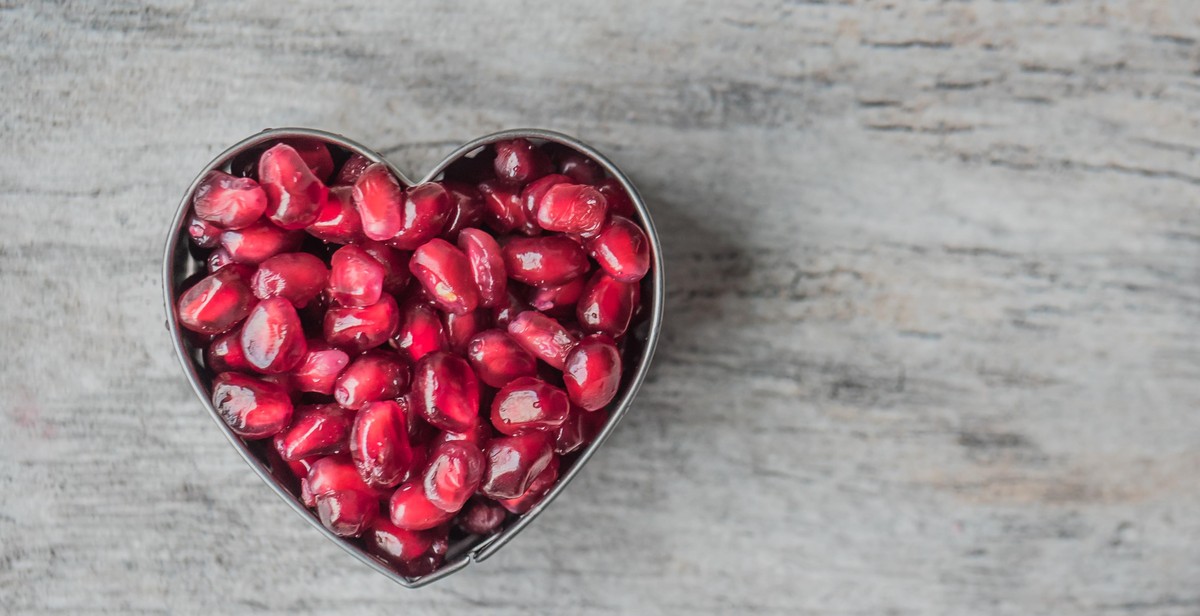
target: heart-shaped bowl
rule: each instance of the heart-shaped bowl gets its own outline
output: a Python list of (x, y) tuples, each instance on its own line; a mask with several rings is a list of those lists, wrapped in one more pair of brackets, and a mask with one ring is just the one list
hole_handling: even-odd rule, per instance
[[(541, 129), (518, 129), (502, 131), (470, 141), (449, 154), (419, 181), (412, 181), (375, 151), (340, 135), (307, 128), (277, 128), (264, 131), (240, 141), (217, 156), (200, 171), (182, 197), (166, 238), (163, 268), (163, 284), (168, 328), (179, 361), (191, 386), (224, 435), (257, 475), (281, 498), (319, 532), (370, 567), (405, 587), (420, 587), (459, 571), (473, 562), (481, 562), (512, 540), (552, 503), (608, 438), (629, 408), (648, 371), (661, 328), (664, 296), (664, 279), (660, 243), (648, 209), (630, 180), (607, 158), (592, 147), (566, 135)], [(188, 225), (193, 196), (206, 174), (214, 170), (232, 171), (230, 166), (278, 141), (315, 139), (351, 154), (358, 154), (373, 162), (383, 162), (406, 187), (438, 180), (449, 165), (496, 142), (523, 137), (535, 143), (557, 143), (590, 158), (625, 189), (635, 206), (636, 216), (649, 241), (651, 252), (651, 270), (642, 280), (642, 320), (629, 331), (620, 390), (608, 407), (610, 418), (592, 442), (581, 451), (541, 501), (525, 513), (509, 520), (496, 532), (487, 536), (467, 535), (452, 542), (441, 567), (421, 577), (406, 577), (385, 561), (373, 555), (357, 542), (339, 537), (322, 525), (316, 515), (302, 504), (294, 480), (274, 473), (266, 458), (269, 441), (248, 442), (237, 436), (219, 415), (211, 400), (211, 383), (214, 375), (203, 366), (203, 350), (180, 325), (176, 302), (189, 278), (204, 270), (205, 263), (189, 249)]]

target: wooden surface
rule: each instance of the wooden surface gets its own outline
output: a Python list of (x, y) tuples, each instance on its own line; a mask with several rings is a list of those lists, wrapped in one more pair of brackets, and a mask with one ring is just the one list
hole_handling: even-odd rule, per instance
[[(0, 601), (2, 613), (549, 614), (1198, 614), (1200, 606), (1200, 6), (1195, 0), (684, 2), (498, 3), (206, 2), (145, 4), (0, 2)], [(419, 172), (466, 138), (507, 127), (542, 126), (575, 134), (611, 154), (641, 186), (662, 231), (670, 281), (666, 332), (652, 377), (613, 439), (550, 512), (490, 561), (419, 592), (396, 587), (318, 536), (255, 478), (223, 439), (186, 386), (163, 327), (159, 285), (160, 249), (177, 200), (196, 170), (225, 146), (266, 126), (327, 128), (377, 146), (401, 166)]]

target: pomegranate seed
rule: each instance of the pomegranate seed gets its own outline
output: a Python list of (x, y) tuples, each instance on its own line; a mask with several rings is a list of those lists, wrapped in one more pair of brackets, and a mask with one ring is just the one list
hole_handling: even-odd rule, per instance
[(299, 316), (290, 302), (280, 296), (260, 301), (250, 313), (243, 327), (240, 340), (247, 360), (256, 370), (269, 374), (283, 373), (299, 365), (307, 354), (307, 346)]
[(480, 333), (470, 340), (467, 346), (466, 355), (479, 378), (489, 386), (499, 388), (520, 377), (535, 376), (537, 369), (537, 360), (506, 332), (498, 329), (491, 329)]
[(424, 554), (412, 560), (396, 565), (396, 571), (407, 578), (418, 578), (434, 572), (443, 562), (449, 546), (448, 531), (448, 525), (431, 531), (435, 533), (435, 538), (429, 550)]
[(558, 478), (560, 461), (557, 456), (552, 455), (548, 464), (533, 480), (524, 494), (516, 498), (510, 499), (502, 499), (497, 502), (509, 512), (519, 515), (526, 513), (539, 503), (555, 484)]
[(483, 198), (484, 208), (484, 217), (490, 227), (499, 232), (505, 233), (518, 229), (526, 230), (529, 219), (522, 210), (520, 192), (516, 187), (499, 180), (489, 180), (479, 184), (478, 189)]
[(351, 187), (346, 186), (337, 186), (330, 189), (328, 197), (319, 212), (316, 220), (305, 229), (307, 233), (322, 240), (341, 244), (358, 243), (365, 239), (361, 218), (353, 203)]
[(563, 372), (566, 389), (572, 403), (588, 411), (592, 411), (602, 408), (610, 403), (618, 392), (622, 370), (621, 357), (614, 342), (609, 336), (601, 334), (584, 337), (568, 354)]
[(630, 220), (619, 216), (614, 216), (598, 235), (587, 244), (588, 249), (603, 269), (616, 279), (625, 282), (637, 282), (648, 272), (650, 264), (650, 247), (648, 239), (642, 229)]
[(493, 320), (498, 327), (507, 328), (508, 324), (521, 312), (528, 310), (529, 306), (522, 301), (510, 288), (506, 294), (504, 299), (499, 306), (495, 307), (493, 311)]
[(284, 142), (296, 151), (314, 176), (322, 182), (326, 182), (332, 174), (334, 167), (334, 163), (328, 147), (322, 142), (315, 139), (289, 139)]
[(608, 419), (608, 413), (603, 409), (592, 411), (587, 411), (577, 406), (572, 405), (568, 418), (555, 433), (555, 452), (562, 455), (574, 452), (595, 439), (606, 424)]
[(521, 377), (513, 380), (500, 389), (491, 406), (491, 420), (494, 427), (502, 434), (512, 435), (531, 430), (552, 431), (562, 425), (567, 417), (569, 409), (568, 396), (564, 391), (539, 379), (531, 377)]
[(408, 189), (402, 217), (402, 227), (389, 241), (389, 245), (402, 250), (413, 250), (435, 237), (442, 231), (454, 205), (448, 192), (439, 183), (426, 183)]
[(572, 315), (576, 304), (582, 296), (587, 282), (582, 276), (561, 285), (533, 288), (529, 300), (530, 306), (550, 316), (558, 318)]
[(364, 233), (369, 238), (375, 240), (388, 240), (395, 236), (405, 225), (405, 194), (398, 181), (385, 163), (374, 163), (366, 168), (355, 181), (352, 192), (352, 197), (361, 219)]
[(210, 171), (196, 189), (193, 198), (193, 208), (197, 217), (226, 229), (240, 229), (250, 225), (259, 219), (267, 208), (268, 200), (263, 188), (253, 179), (235, 177), (220, 171)]
[(545, 230), (576, 234), (586, 237), (594, 236), (600, 231), (605, 222), (607, 214), (607, 205), (605, 197), (597, 190), (590, 186), (575, 184), (556, 184), (548, 188), (537, 204), (537, 223)]
[(573, 151), (568, 151), (557, 157), (555, 162), (560, 173), (571, 178), (575, 182), (581, 184), (596, 184), (604, 179), (604, 173), (596, 162), (580, 153)]
[(456, 160), (448, 165), (442, 175), (446, 180), (474, 184), (490, 179), (494, 177), (494, 162), (496, 155), (495, 148), (488, 146), (472, 156), (465, 156)]
[(374, 163), (360, 154), (352, 154), (348, 160), (343, 164), (337, 175), (334, 183), (343, 186), (352, 186), (367, 168)]
[(320, 259), (308, 253), (282, 253), (269, 258), (262, 262), (253, 277), (251, 284), (254, 295), (258, 298), (282, 297), (297, 307), (302, 307), (318, 296), (325, 285), (329, 275), (329, 271)]
[(292, 374), (295, 385), (300, 391), (318, 393), (328, 395), (332, 394), (338, 377), (350, 362), (350, 356), (343, 351), (329, 346), (325, 341), (311, 338), (308, 342), (308, 352), (304, 359)]
[(233, 371), (252, 371), (251, 366), (246, 359), (240, 343), (240, 330), (232, 330), (216, 338), (209, 346), (205, 354), (205, 364), (208, 369), (215, 373)]
[(286, 144), (278, 144), (265, 151), (259, 160), (258, 171), (267, 199), (266, 215), (277, 225), (285, 229), (301, 229), (315, 222), (327, 198), (328, 189), (312, 172), (305, 161), (295, 149)]
[(487, 464), (481, 489), (483, 494), (494, 499), (511, 499), (519, 497), (526, 492), (534, 478), (544, 470), (553, 457), (553, 441), (547, 433), (534, 431), (526, 434), (492, 439), (489, 443), (485, 453)]
[(435, 434), (441, 434), (438, 430), (426, 423), (417, 411), (412, 401), (412, 391), (394, 400), (400, 407), (405, 418), (408, 437), (414, 449), (414, 461), (412, 467), (415, 469), (423, 467), (427, 450), (425, 446), (434, 438)]
[(410, 271), (435, 301), (442, 310), (459, 314), (465, 313), (476, 309), (479, 302), (479, 293), (472, 276), (472, 267), (466, 255), (448, 242), (441, 239), (434, 239), (421, 246), (414, 252), (409, 264)]
[(481, 449), (485, 446), (492, 434), (490, 424), (480, 421), (474, 429), (463, 432), (440, 431), (429, 443), (430, 448), (435, 449), (440, 443), (459, 441), (466, 441)]
[(524, 138), (512, 139), (495, 143), (496, 155), (494, 163), (494, 169), (497, 177), (503, 180), (523, 184), (533, 181), (552, 172), (553, 168), (547, 155)]
[(240, 263), (257, 264), (279, 253), (297, 251), (303, 239), (303, 234), (286, 231), (264, 220), (260, 221), (242, 229), (223, 231), (220, 237), (221, 247), (227, 251), (233, 261)]
[(458, 519), (458, 525), (465, 533), (477, 535), (487, 535), (496, 531), (507, 517), (506, 510), (494, 502), (483, 498), (472, 498), (464, 508)]
[(616, 178), (606, 178), (595, 184), (599, 192), (605, 196), (611, 214), (631, 218), (637, 215), (633, 201), (626, 190)]
[(323, 318), (323, 330), (326, 341), (335, 346), (354, 352), (360, 352), (380, 345), (387, 341), (396, 331), (399, 319), (399, 308), (391, 295), (384, 295), (378, 303), (365, 307), (330, 307)]
[(271, 383), (242, 374), (227, 372), (218, 375), (213, 382), (212, 405), (228, 426), (240, 437), (251, 440), (272, 437), (289, 425), (293, 413), (292, 403), (286, 391)]
[(177, 308), (180, 324), (187, 329), (201, 334), (219, 334), (231, 329), (249, 315), (252, 305), (253, 297), (247, 281), (250, 271), (248, 267), (231, 265), (222, 268), (216, 272), (203, 278), (179, 297)]
[(491, 235), (478, 229), (468, 228), (461, 231), (458, 237), (458, 246), (465, 254), (469, 262), (471, 275), (479, 292), (479, 305), (483, 307), (497, 307), (504, 301), (507, 288), (507, 277), (503, 253), (499, 245)]
[(219, 237), (222, 230), (221, 228), (194, 215), (189, 218), (188, 229), (188, 233), (193, 245), (199, 248), (206, 249), (210, 249), (216, 247), (219, 243)]
[(275, 436), (273, 442), (275, 449), (284, 461), (296, 461), (314, 456), (325, 456), (347, 452), (353, 414), (335, 404), (321, 404), (296, 407), (289, 427)]
[(535, 311), (526, 311), (519, 314), (508, 326), (508, 332), (520, 345), (539, 359), (559, 370), (563, 368), (567, 354), (577, 341), (557, 320)]
[(523, 213), (527, 220), (532, 221), (536, 224), (538, 205), (549, 189), (555, 185), (572, 182), (571, 178), (561, 174), (550, 174), (530, 183), (521, 191), (520, 199)]
[(457, 241), (459, 232), (466, 228), (478, 226), (483, 220), (485, 207), (482, 196), (474, 186), (459, 182), (441, 182), (451, 198), (452, 206), (442, 233), (443, 236), (452, 241)]
[(417, 363), (414, 369), (413, 392), (413, 401), (420, 409), (425, 420), (433, 426), (447, 431), (464, 432), (475, 427), (479, 423), (480, 394), (476, 378), (468, 363), (463, 358), (441, 351), (424, 355)]
[(407, 364), (393, 353), (378, 350), (365, 353), (352, 361), (342, 372), (337, 379), (333, 394), (335, 400), (341, 405), (349, 409), (361, 409), (368, 403), (380, 400), (393, 399), (405, 392), (410, 376)]
[(408, 266), (410, 253), (395, 250), (382, 243), (371, 241), (361, 243), (361, 248), (369, 254), (384, 267), (383, 291), (394, 295), (403, 293), (410, 277)]
[(424, 530), (434, 528), (448, 521), (454, 517), (454, 512), (447, 512), (434, 505), (426, 496), (422, 483), (417, 481), (411, 481), (401, 485), (393, 494), (389, 502), (390, 510), (390, 518), (393, 524), (402, 529), (409, 530)]
[(602, 270), (595, 273), (588, 282), (576, 307), (576, 314), (579, 324), (587, 331), (607, 334), (614, 337), (621, 337), (627, 329), (640, 294), (640, 290), (637, 284), (618, 281)]
[(210, 254), (206, 260), (206, 268), (209, 273), (214, 273), (225, 266), (234, 262), (229, 252), (222, 247), (215, 250)]
[(456, 353), (463, 354), (472, 337), (490, 326), (490, 314), (482, 310), (477, 310), (463, 314), (445, 313), (443, 319), (450, 349)]
[(324, 526), (339, 536), (348, 537), (357, 536), (365, 532), (378, 515), (379, 509), (377, 493), (364, 483), (352, 464), (342, 456), (332, 456), (319, 459), (313, 465), (308, 476), (302, 483), (302, 494), (307, 494), (308, 506), (315, 506), (319, 518)]
[(391, 344), (400, 352), (414, 362), (434, 351), (448, 350), (448, 345), (442, 323), (436, 311), (430, 305), (410, 299), (401, 309), (399, 325)]
[(279, 387), (291, 396), (296, 390), (290, 373), (278, 373), (276, 374), (264, 374), (260, 375), (261, 380), (275, 385)]
[(382, 558), (393, 565), (400, 565), (416, 559), (429, 552), (438, 534), (436, 531), (414, 531), (402, 529), (391, 523), (388, 519), (380, 517), (374, 521), (370, 529), (364, 536), (365, 541), (368, 551)]
[(347, 245), (338, 249), (332, 256), (329, 283), (330, 298), (340, 305), (361, 307), (376, 304), (382, 295), (385, 275), (385, 267), (369, 253), (356, 245)]
[(422, 478), (426, 498), (434, 505), (446, 511), (457, 512), (478, 488), (482, 479), (485, 463), (482, 453), (476, 446), (465, 440), (442, 442), (431, 450), (428, 464)]
[(512, 279), (534, 286), (545, 286), (560, 285), (587, 272), (590, 266), (587, 256), (577, 242), (562, 236), (545, 236), (526, 238), (518, 237), (510, 239), (502, 248), (507, 273)]
[(371, 402), (359, 411), (354, 419), (350, 442), (351, 455), (359, 474), (368, 485), (377, 488), (394, 487), (405, 479), (413, 469), (413, 451), (408, 438), (407, 419), (401, 406), (392, 400)]

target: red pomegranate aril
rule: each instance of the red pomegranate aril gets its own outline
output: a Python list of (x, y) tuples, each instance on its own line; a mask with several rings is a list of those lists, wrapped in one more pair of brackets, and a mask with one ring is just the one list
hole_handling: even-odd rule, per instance
[(563, 373), (567, 393), (572, 403), (588, 411), (598, 410), (611, 402), (618, 391), (622, 372), (622, 364), (620, 354), (612, 338), (603, 334), (594, 334), (584, 338), (568, 353)]
[(521, 300), (510, 285), (501, 304), (493, 309), (492, 317), (496, 326), (502, 328), (507, 328), (508, 324), (520, 313), (531, 308)]
[(480, 491), (485, 495), (494, 499), (511, 499), (519, 497), (527, 491), (533, 479), (545, 469), (553, 457), (553, 438), (544, 432), (535, 431), (520, 435), (492, 439), (486, 449), (487, 466)]
[(194, 213), (199, 218), (226, 229), (238, 229), (246, 227), (258, 220), (267, 208), (268, 198), (262, 187), (253, 179), (236, 177), (220, 171), (210, 171), (196, 189), (193, 198)]
[(227, 251), (233, 261), (240, 263), (257, 264), (277, 254), (294, 251), (299, 248), (303, 239), (303, 234), (284, 230), (265, 220), (260, 221), (241, 229), (223, 231), (220, 238), (222, 248)]
[(331, 188), (325, 203), (320, 210), (316, 220), (305, 229), (307, 233), (321, 240), (342, 244), (357, 243), (365, 240), (361, 218), (353, 203), (351, 186), (336, 186)]
[(479, 293), (472, 276), (472, 267), (466, 255), (448, 242), (439, 238), (435, 238), (422, 245), (414, 252), (409, 264), (410, 271), (432, 297), (441, 310), (460, 314), (475, 310), (479, 303)]
[(545, 286), (560, 285), (587, 272), (590, 266), (587, 256), (582, 248), (577, 242), (560, 235), (527, 238), (517, 237), (509, 239), (502, 248), (506, 270), (510, 278), (531, 286)]
[(252, 279), (251, 284), (254, 295), (258, 298), (282, 297), (298, 308), (306, 305), (320, 294), (329, 276), (329, 271), (319, 257), (306, 253), (282, 253), (269, 258), (262, 262)]
[(302, 493), (306, 505), (317, 508), (318, 516), (324, 526), (336, 534), (343, 537), (358, 536), (366, 530), (379, 514), (378, 493), (365, 484), (353, 465), (343, 456), (331, 456), (316, 460), (302, 484)]
[(491, 421), (496, 430), (503, 434), (512, 435), (534, 430), (553, 431), (563, 424), (567, 417), (570, 408), (566, 392), (535, 377), (521, 377), (511, 381), (502, 388), (496, 396), (491, 405)]
[(392, 337), (398, 327), (399, 317), (399, 308), (391, 295), (384, 295), (378, 303), (365, 307), (330, 307), (326, 313), (323, 322), (323, 330), (326, 341), (335, 346), (353, 352), (359, 352), (379, 346)]
[(441, 528), (430, 531), (436, 533), (437, 537), (428, 552), (414, 559), (396, 565), (396, 570), (400, 575), (410, 578), (418, 578), (433, 573), (443, 562), (449, 546), (448, 531), (448, 525)]
[(428, 531), (415, 531), (402, 529), (393, 524), (387, 519), (380, 517), (374, 521), (364, 538), (368, 551), (380, 557), (394, 565), (400, 565), (417, 559), (426, 553), (432, 548), (437, 532), (432, 530)]
[(487, 535), (496, 531), (508, 516), (505, 509), (493, 501), (483, 498), (473, 498), (465, 506), (459, 515), (457, 522), (459, 528), (465, 533), (477, 535)]
[(630, 219), (614, 215), (596, 237), (587, 242), (587, 248), (603, 269), (616, 279), (625, 282), (636, 282), (647, 274), (650, 264), (650, 244), (643, 230)]
[(560, 285), (545, 287), (534, 287), (529, 297), (529, 303), (531, 307), (548, 315), (558, 318), (572, 316), (575, 306), (583, 294), (587, 281), (584, 277), (579, 277)]
[(250, 314), (254, 299), (247, 281), (250, 270), (244, 266), (229, 265), (203, 278), (179, 297), (177, 308), (180, 324), (185, 328), (194, 332), (205, 334), (218, 334), (230, 330)]
[(267, 374), (276, 374), (288, 371), (300, 364), (307, 353), (307, 344), (299, 317), (293, 305), (281, 296), (260, 301), (250, 313), (243, 326), (240, 341), (247, 360), (254, 369)]
[(494, 169), (497, 177), (506, 181), (522, 184), (528, 183), (552, 172), (553, 168), (547, 155), (527, 140), (522, 138), (513, 139), (495, 143), (496, 157), (494, 163)]
[(601, 432), (608, 419), (608, 414), (606, 410), (587, 411), (577, 406), (572, 405), (568, 418), (555, 433), (555, 453), (562, 455), (572, 453), (594, 440), (597, 435)]
[(610, 214), (631, 218), (636, 216), (636, 209), (632, 200), (626, 190), (616, 178), (606, 178), (595, 184), (599, 192), (604, 195), (607, 201)]
[(490, 423), (480, 422), (474, 429), (463, 432), (439, 431), (436, 436), (431, 439), (429, 443), (430, 448), (434, 449), (442, 443), (457, 441), (467, 441), (481, 449), (485, 446), (487, 442), (492, 436), (492, 431)]
[(554, 455), (543, 470), (533, 479), (525, 493), (514, 499), (502, 499), (497, 501), (500, 505), (510, 512), (518, 515), (523, 514), (530, 510), (541, 501), (554, 485), (558, 479), (560, 462), (558, 456)]
[(407, 191), (402, 218), (402, 225), (398, 232), (388, 240), (390, 246), (403, 250), (413, 250), (440, 234), (444, 227), (453, 207), (450, 194), (438, 183), (426, 183), (411, 188)]
[(500, 180), (489, 180), (478, 184), (478, 190), (482, 196), (484, 207), (484, 219), (492, 229), (500, 233), (506, 233), (518, 229), (525, 231), (529, 219), (522, 208), (519, 188)]
[(538, 202), (536, 219), (539, 226), (546, 230), (580, 235), (584, 237), (590, 237), (596, 235), (604, 225), (607, 215), (607, 204), (604, 195), (594, 188), (586, 185), (561, 183), (551, 186)]
[(210, 249), (216, 247), (219, 243), (220, 236), (222, 229), (210, 222), (204, 220), (194, 215), (189, 218), (188, 229), (188, 233), (191, 240), (192, 244), (199, 248), (206, 249)]
[(458, 246), (465, 254), (469, 262), (472, 278), (479, 292), (479, 306), (491, 308), (499, 306), (504, 301), (507, 288), (507, 273), (505, 267), (503, 253), (500, 246), (490, 234), (479, 229), (470, 228), (461, 230), (458, 236)]
[(445, 331), (449, 345), (449, 349), (458, 354), (463, 354), (472, 338), (476, 335), (490, 326), (491, 322), (491, 317), (489, 313), (483, 310), (477, 310), (463, 314), (443, 313)]
[(587, 331), (607, 334), (614, 337), (621, 337), (628, 327), (641, 290), (636, 283), (620, 282), (602, 270), (595, 273), (588, 282), (576, 307), (576, 316), (579, 324)]
[(443, 186), (450, 196), (452, 205), (443, 230), (442, 235), (449, 240), (457, 241), (459, 232), (466, 228), (475, 227), (483, 222), (485, 208), (482, 196), (474, 186), (460, 182), (441, 182)]
[(536, 223), (538, 204), (551, 187), (560, 184), (573, 183), (570, 177), (560, 174), (550, 174), (530, 183), (523, 188), (520, 196), (523, 214), (527, 219)]
[(332, 256), (329, 278), (329, 286), (330, 298), (339, 305), (360, 307), (372, 305), (378, 302), (383, 293), (383, 285), (386, 272), (384, 266), (370, 254), (360, 247), (353, 245), (347, 245), (338, 249)]
[(424, 487), (420, 481), (410, 481), (400, 486), (392, 495), (389, 504), (391, 522), (401, 529), (410, 530), (425, 530), (433, 528), (451, 520), (454, 516), (454, 512), (448, 512), (436, 506), (426, 497)]
[(273, 436), (288, 426), (293, 416), (292, 401), (285, 390), (271, 383), (242, 374), (227, 372), (218, 375), (213, 381), (212, 406), (236, 435), (249, 440), (263, 439)]
[(413, 469), (413, 450), (408, 438), (407, 419), (403, 408), (393, 400), (370, 402), (355, 415), (350, 440), (351, 455), (359, 474), (367, 485), (376, 488), (386, 488), (395, 486), (408, 477)]
[(469, 364), (463, 358), (441, 351), (426, 354), (416, 363), (413, 376), (413, 402), (420, 410), (424, 419), (433, 426), (447, 431), (464, 432), (474, 428), (479, 423), (480, 393), (476, 378)]
[(211, 274), (234, 262), (229, 252), (222, 247), (218, 247), (205, 259), (207, 271)]
[(354, 359), (341, 373), (337, 378), (333, 392), (334, 399), (341, 405), (349, 409), (357, 410), (374, 401), (392, 399), (404, 393), (408, 386), (410, 377), (408, 365), (394, 353), (381, 350), (367, 352)]
[(259, 160), (258, 175), (267, 199), (266, 215), (273, 222), (283, 229), (302, 229), (316, 221), (327, 197), (328, 189), (313, 173), (298, 152), (289, 145), (281, 143), (266, 150)]
[(338, 377), (341, 373), (350, 363), (350, 356), (342, 350), (330, 347), (324, 340), (310, 339), (308, 343), (308, 351), (303, 361), (292, 371), (293, 382), (300, 391), (332, 395)]
[(240, 343), (240, 331), (235, 329), (219, 336), (210, 343), (205, 353), (205, 366), (214, 373), (233, 371), (247, 371), (254, 370), (246, 359)]
[(275, 436), (273, 442), (275, 449), (284, 461), (292, 462), (315, 456), (325, 456), (347, 452), (349, 448), (349, 438), (353, 413), (335, 404), (320, 404), (296, 407), (289, 427)]
[(482, 479), (485, 465), (483, 454), (475, 445), (465, 440), (442, 442), (431, 450), (428, 464), (422, 477), (426, 498), (434, 505), (446, 511), (457, 512), (476, 491)]
[(384, 267), (383, 291), (395, 295), (402, 294), (410, 278), (408, 263), (411, 255), (406, 252), (396, 250), (382, 243), (373, 241), (365, 241), (359, 245), (364, 250)]
[(339, 170), (334, 182), (335, 184), (343, 186), (349, 186), (353, 185), (366, 169), (374, 163), (360, 154), (352, 154), (342, 166)]
[(352, 198), (360, 216), (364, 233), (367, 238), (375, 240), (388, 240), (395, 236), (405, 225), (405, 193), (395, 177), (385, 163), (374, 163), (366, 168), (355, 181), (352, 192)]
[(498, 329), (482, 331), (467, 344), (466, 355), (480, 380), (489, 386), (499, 388), (520, 377), (534, 376), (537, 371), (537, 360), (505, 331)]
[(391, 345), (414, 362), (431, 352), (447, 350), (448, 344), (442, 322), (434, 308), (422, 302), (409, 299), (401, 309), (398, 328)]
[(525, 349), (554, 368), (562, 370), (567, 354), (577, 341), (559, 322), (552, 318), (535, 311), (526, 311), (519, 314), (508, 326), (508, 333)]
[(315, 139), (289, 139), (284, 142), (296, 151), (314, 176), (322, 182), (327, 182), (333, 172), (334, 164), (331, 153), (325, 144)]
[(581, 184), (596, 184), (604, 179), (604, 173), (595, 161), (577, 152), (572, 151), (563, 154), (557, 158), (556, 163), (559, 173), (569, 177), (575, 182)]

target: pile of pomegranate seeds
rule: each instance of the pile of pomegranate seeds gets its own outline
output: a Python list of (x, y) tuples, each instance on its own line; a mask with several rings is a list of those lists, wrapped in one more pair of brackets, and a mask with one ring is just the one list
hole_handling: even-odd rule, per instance
[(194, 253), (207, 264), (208, 273), (177, 296), (179, 321), (203, 346), (215, 409), (236, 434), (257, 445), (273, 472), (291, 484), (329, 530), (361, 544), (405, 576), (426, 575), (440, 566), (452, 540), (497, 532), (511, 516), (529, 511), (550, 490), (581, 449), (601, 431), (620, 386), (629, 331), (641, 308), (641, 281), (650, 267), (650, 247), (627, 191), (592, 160), (567, 147), (514, 138), (452, 163), (441, 181), (406, 187), (383, 165), (316, 140), (289, 140), (233, 159), (230, 173), (211, 171), (195, 192), (188, 232)]

